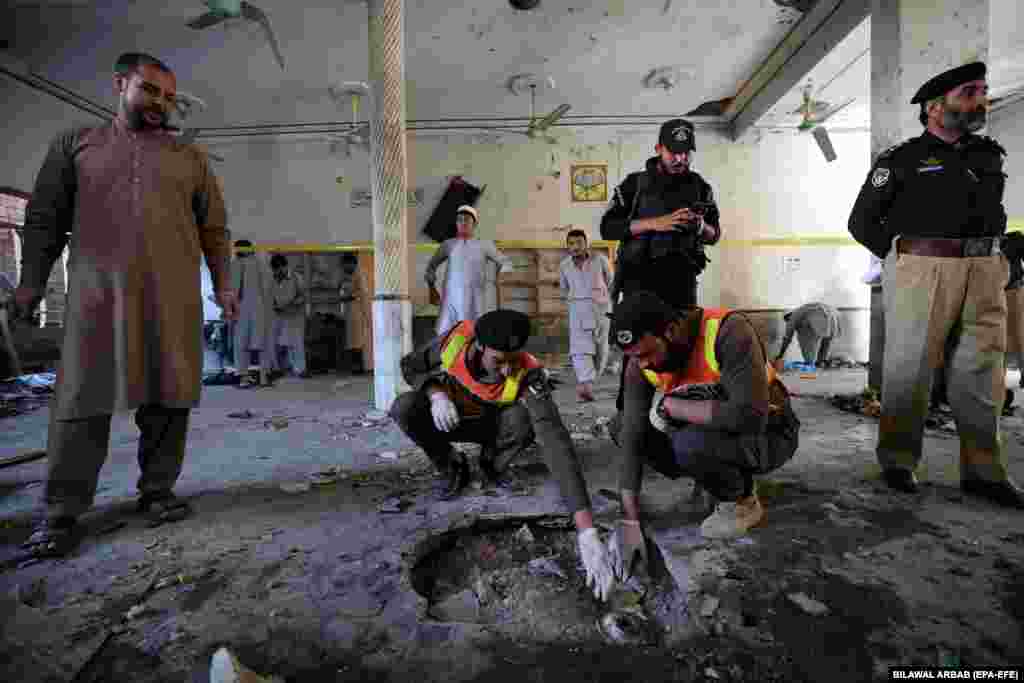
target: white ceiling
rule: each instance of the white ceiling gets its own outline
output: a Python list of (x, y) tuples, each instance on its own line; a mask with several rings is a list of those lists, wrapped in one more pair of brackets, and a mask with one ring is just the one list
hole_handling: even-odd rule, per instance
[[(733, 96), (802, 15), (771, 0), (603, 0), (544, 0), (535, 12), (516, 12), (503, 0), (405, 0), (407, 115), (411, 121), (461, 117), (517, 117), (529, 115), (529, 97), (512, 95), (504, 86), (515, 73), (532, 72), (553, 78), (556, 88), (538, 96), (538, 114), (568, 101), (571, 115), (678, 115), (709, 101)], [(158, 0), (107, 0), (103, 2), (35, 2), (30, 5), (15, 0), (0, 11), (0, 38), (9, 41), (9, 50), (38, 73), (93, 100), (114, 107), (109, 72), (119, 52), (144, 50), (167, 61), (178, 74), (178, 88), (201, 97), (209, 107), (193, 121), (200, 126), (347, 120), (351, 109), (339, 110), (326, 91), (331, 83), (368, 80), (367, 7), (359, 2), (310, 3), (285, 0), (254, 0), (269, 16), (286, 61), (287, 72), (281, 73), (259, 27), (243, 22), (196, 31), (184, 23), (206, 10), (197, 0), (172, 5)], [(684, 76), (671, 91), (646, 89), (642, 80), (653, 68), (675, 66)]]
[[(457, 118), (527, 117), (530, 97), (513, 95), (505, 86), (511, 76), (526, 72), (552, 78), (556, 87), (538, 95), (538, 115), (566, 102), (573, 105), (565, 124), (577, 116), (664, 117), (683, 114), (707, 102), (734, 97), (803, 15), (772, 0), (542, 0), (538, 10), (517, 13), (505, 0), (405, 0), (407, 119), (423, 121)], [(209, 107), (188, 123), (202, 127), (265, 123), (348, 121), (351, 108), (340, 108), (328, 94), (328, 86), (348, 81), (368, 81), (367, 5), (357, 0), (314, 3), (285, 0), (253, 0), (268, 14), (286, 60), (287, 72), (280, 71), (259, 27), (240, 20), (202, 30), (187, 28), (184, 22), (207, 11), (200, 0), (169, 4), (160, 0), (38, 1), (7, 0), (0, 8), (0, 41), (33, 71), (109, 108), (116, 106), (109, 73), (118, 54), (138, 49), (163, 58), (178, 74), (178, 89), (201, 97)], [(828, 121), (831, 128), (864, 127), (869, 124), (870, 68), (870, 21), (863, 21), (761, 118), (758, 125), (796, 126), (803, 87), (811, 82), (815, 99), (836, 104), (855, 97), (855, 102)], [(1024, 22), (1018, 0), (990, 0), (992, 13), (990, 63), (995, 88), (1024, 79)], [(644, 76), (658, 67), (675, 67), (682, 77), (672, 90), (644, 88)]]

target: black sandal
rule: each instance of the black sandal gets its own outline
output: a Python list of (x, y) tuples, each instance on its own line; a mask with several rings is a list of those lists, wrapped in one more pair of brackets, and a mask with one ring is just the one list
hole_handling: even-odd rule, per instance
[(191, 515), (194, 510), (189, 503), (177, 497), (172, 493), (153, 495), (144, 495), (139, 499), (138, 512), (144, 515), (150, 520), (151, 526), (157, 526), (165, 523), (179, 521)]
[(76, 548), (81, 539), (80, 528), (74, 518), (58, 518), (53, 520), (47, 519), (40, 521), (34, 528), (28, 539), (22, 543), (20, 547), (24, 551), (25, 559), (40, 559), (65, 557)]

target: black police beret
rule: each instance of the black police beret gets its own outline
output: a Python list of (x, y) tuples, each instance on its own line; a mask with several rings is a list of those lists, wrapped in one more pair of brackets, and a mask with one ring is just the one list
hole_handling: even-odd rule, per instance
[(922, 103), (944, 95), (961, 84), (976, 80), (984, 79), (986, 75), (986, 65), (982, 62), (974, 62), (948, 70), (934, 77), (921, 86), (912, 99), (911, 104)]
[(506, 352), (518, 351), (524, 346), (530, 335), (530, 320), (528, 316), (520, 312), (506, 309), (499, 309), (485, 314), (478, 319), (475, 325), (475, 335), (480, 344), (488, 348)]
[(664, 123), (661, 127), (659, 133), (658, 143), (673, 153), (677, 153), (696, 150), (695, 143), (694, 127), (692, 123), (683, 119), (673, 119)]
[(626, 296), (615, 307), (613, 312), (610, 316), (613, 338), (620, 348), (626, 349), (637, 343), (646, 333), (660, 335), (673, 319), (680, 317), (681, 312), (670, 305), (650, 291), (639, 291)]

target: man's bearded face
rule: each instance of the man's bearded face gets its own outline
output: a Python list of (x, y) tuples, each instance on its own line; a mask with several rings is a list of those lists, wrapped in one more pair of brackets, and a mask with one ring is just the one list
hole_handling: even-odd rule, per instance
[(943, 103), (942, 124), (943, 128), (964, 133), (973, 133), (984, 127), (986, 123), (989, 104), (987, 84), (982, 80), (967, 83), (957, 87), (946, 96)]
[(176, 91), (176, 80), (173, 74), (165, 72), (152, 65), (140, 67), (126, 77), (117, 76), (117, 81), (121, 107), (130, 128), (137, 130), (158, 130), (166, 126), (171, 108), (175, 105)]
[(682, 174), (689, 171), (692, 152), (687, 151), (674, 153), (670, 151), (667, 147), (661, 145), (657, 145), (656, 150), (659, 154), (661, 166), (663, 171), (668, 174)]

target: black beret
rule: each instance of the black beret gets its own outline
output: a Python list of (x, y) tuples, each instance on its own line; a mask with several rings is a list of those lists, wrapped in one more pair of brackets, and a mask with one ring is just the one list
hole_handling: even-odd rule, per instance
[(912, 99), (911, 104), (923, 103), (935, 98), (940, 97), (962, 84), (972, 81), (985, 79), (986, 73), (986, 65), (982, 62), (973, 62), (946, 71), (934, 77), (921, 86)]
[(610, 316), (615, 343), (624, 350), (639, 342), (642, 337), (648, 333), (658, 335), (663, 333), (669, 322), (679, 317), (682, 313), (649, 291), (639, 291), (626, 296), (615, 306), (614, 311)]
[(659, 133), (658, 143), (673, 153), (695, 151), (695, 144), (694, 127), (692, 123), (683, 119), (671, 119), (661, 126)]
[(521, 312), (507, 309), (499, 309), (485, 314), (479, 318), (475, 324), (475, 335), (480, 344), (488, 348), (505, 352), (512, 352), (520, 350), (525, 344), (530, 335), (530, 318)]

